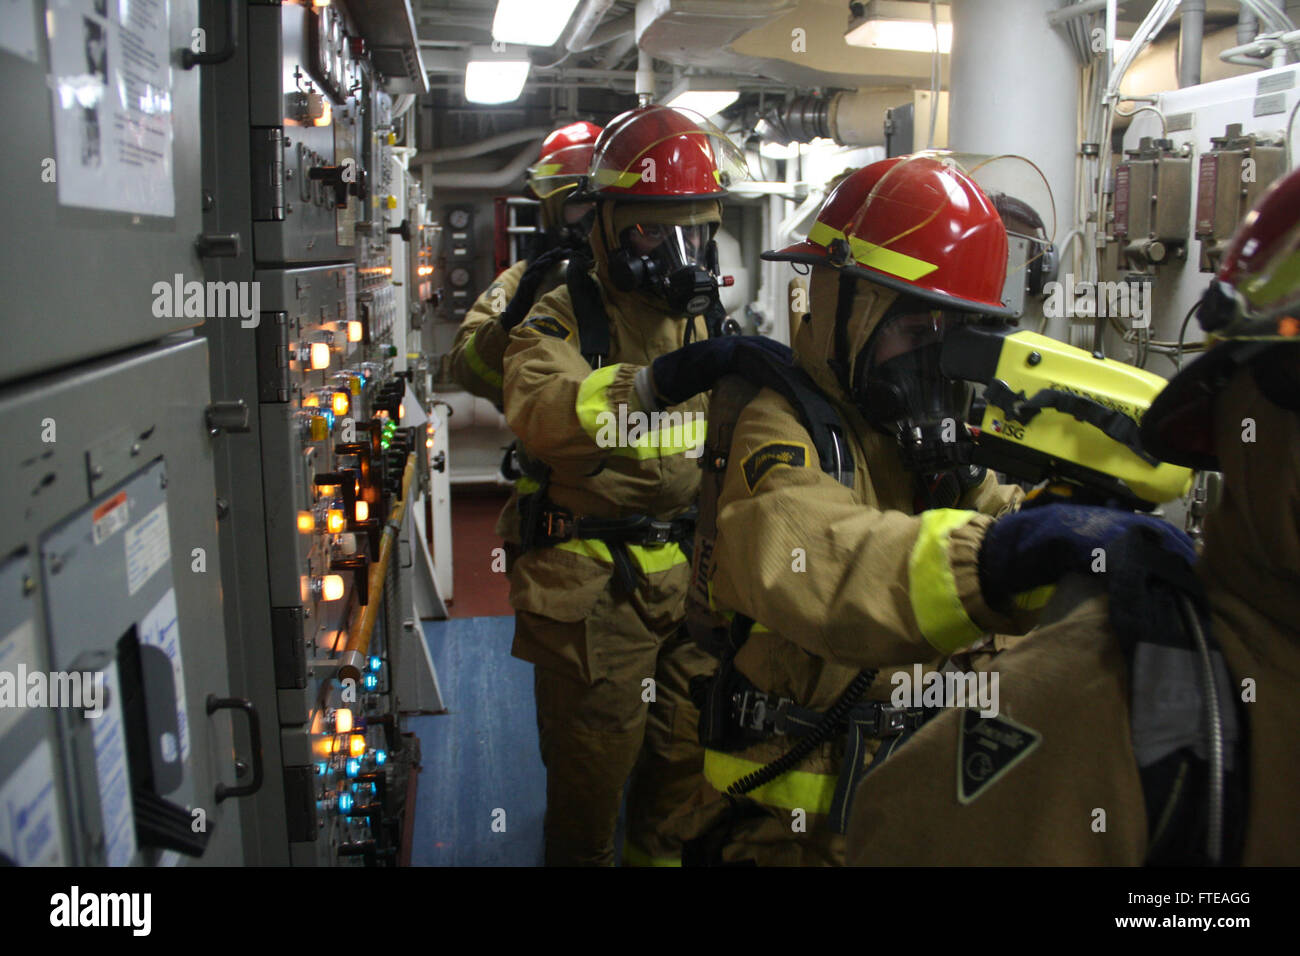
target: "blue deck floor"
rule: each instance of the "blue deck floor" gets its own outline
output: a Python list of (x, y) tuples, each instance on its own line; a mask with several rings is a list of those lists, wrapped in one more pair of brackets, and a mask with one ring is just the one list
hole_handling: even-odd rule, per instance
[[(424, 623), (424, 632), (438, 676), (448, 714), (408, 718), (408, 728), (420, 737), (423, 769), (418, 788), (412, 864), (418, 866), (534, 866), (542, 864), (542, 831), (545, 802), (545, 771), (538, 752), (532, 666), (510, 656), (513, 617), (476, 617)], [(504, 832), (494, 832), (493, 823), (495, 810), (504, 810)]]

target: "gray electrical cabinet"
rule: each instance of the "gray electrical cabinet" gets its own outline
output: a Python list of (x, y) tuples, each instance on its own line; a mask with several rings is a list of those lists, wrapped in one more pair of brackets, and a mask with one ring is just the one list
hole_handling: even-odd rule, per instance
[[(221, 590), (204, 341), (185, 336), (0, 389), (0, 419), (11, 454), (0, 461), (0, 554), (9, 555), (0, 565), (0, 662), (47, 676), (45, 705), (0, 716), (0, 804), (23, 806), (26, 828), (0, 834), (0, 850), (19, 863), (57, 862), (96, 865), (201, 863), (233, 866), (244, 861), (234, 797), (254, 787), (261, 773), (256, 716), (230, 698), (221, 610)], [(233, 757), (233, 721), (253, 735), (255, 745)]]
[(204, 320), (193, 297), (186, 308), (185, 285), (204, 279), (196, 245), (201, 231), (199, 69), (183, 69), (179, 53), (190, 46), (198, 23), (197, 0), (172, 0), (167, 4), (34, 3), (29, 1), (5, 8), (6, 51), (0, 53), (0, 115), (5, 116), (6, 134), (0, 142), (0, 181), (5, 182), (5, 229), (0, 240), (0, 287), (6, 291), (2, 314), (7, 347), (0, 351), (0, 383), (152, 340), (172, 331), (197, 326)]

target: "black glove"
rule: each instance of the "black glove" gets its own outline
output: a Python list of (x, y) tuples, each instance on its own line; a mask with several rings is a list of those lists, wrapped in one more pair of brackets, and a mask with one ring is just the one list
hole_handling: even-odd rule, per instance
[(1166, 521), (1146, 515), (1093, 506), (1052, 504), (1013, 513), (997, 520), (986, 533), (978, 558), (978, 572), (982, 592), (989, 605), (996, 608), (1007, 608), (1013, 596), (1055, 582), (1069, 572), (1089, 573), (1102, 571), (1097, 549), (1104, 550), (1136, 527), (1155, 537), (1157, 544), (1190, 565), (1196, 562), (1196, 553), (1189, 537)]
[(558, 246), (539, 255), (529, 264), (521, 278), (515, 294), (500, 316), (500, 320), (504, 329), (510, 331), (527, 317), (536, 301), (540, 287), (552, 267), (573, 255), (575, 251), (565, 246)]
[(761, 335), (736, 335), (719, 337), (691, 343), (659, 357), (638, 373), (636, 384), (638, 396), (648, 410), (658, 410), (681, 403), (712, 388), (716, 381), (728, 373), (742, 371), (748, 363), (755, 361), (793, 365), (793, 354), (787, 346)]

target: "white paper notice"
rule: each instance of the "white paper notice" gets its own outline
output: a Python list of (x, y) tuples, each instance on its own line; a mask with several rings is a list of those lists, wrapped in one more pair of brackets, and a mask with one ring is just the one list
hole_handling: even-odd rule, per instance
[[(0, 641), (0, 672), (9, 675), (14, 682), (14, 694), (26, 696), (27, 687), (16, 687), (17, 674), (38, 672), (38, 665), (35, 624), (29, 618), (16, 627)], [(0, 706), (0, 739), (30, 711), (20, 706)]]
[(130, 782), (126, 759), (126, 748), (117, 665), (113, 662), (104, 672), (104, 685), (107, 703), (102, 714), (93, 721), (93, 739), (107, 866), (129, 866), (137, 850)]
[(46, 24), (50, 48), (59, 203), (67, 205), (167, 217), (174, 216), (173, 163), (173, 128), (168, 0), (49, 0)]
[[(160, 648), (171, 659), (177, 704), (177, 723), (179, 731), (179, 755), (182, 760), (188, 759), (190, 748), (184, 679), (180, 646), (178, 617), (174, 589), (169, 589), (167, 593), (140, 623), (139, 634), (142, 643)], [(171, 763), (175, 755), (164, 752), (163, 757)]]
[(0, 790), (0, 849), (19, 866), (59, 866), (65, 864), (65, 849), (58, 814), (51, 748), (47, 740), (42, 740)]
[(159, 505), (125, 534), (125, 544), (129, 595), (134, 595), (154, 573), (166, 566), (170, 559), (169, 527), (165, 502)]
[(37, 53), (37, 19), (36, 12), (37, 0), (0, 0), (0, 49), (7, 50), (34, 63), (38, 62)]

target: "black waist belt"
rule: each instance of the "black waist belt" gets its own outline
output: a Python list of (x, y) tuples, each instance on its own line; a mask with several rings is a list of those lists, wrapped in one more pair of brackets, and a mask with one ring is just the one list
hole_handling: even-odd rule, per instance
[[(895, 738), (907, 735), (920, 727), (938, 712), (934, 709), (893, 707), (888, 701), (866, 700), (853, 704), (842, 723), (846, 738), (841, 768), (829, 814), (832, 828), (837, 834), (846, 832), (852, 797), (868, 768), (864, 765), (866, 740)], [(777, 734), (798, 738), (810, 734), (822, 719), (823, 712), (799, 706), (791, 699), (760, 691), (737, 672), (734, 676), (731, 715), (739, 728), (741, 739), (753, 744)]]
[(617, 595), (628, 595), (636, 589), (639, 573), (627, 549), (628, 545), (655, 546), (676, 543), (682, 547), (689, 560), (697, 513), (693, 510), (672, 519), (657, 519), (647, 515), (636, 515), (613, 518), (578, 516), (547, 501), (536, 508), (533, 516), (528, 515), (521, 500), (521, 513), (525, 522), (525, 551), (534, 547), (546, 547), (577, 539), (596, 539), (608, 544), (614, 569), (613, 586)]

